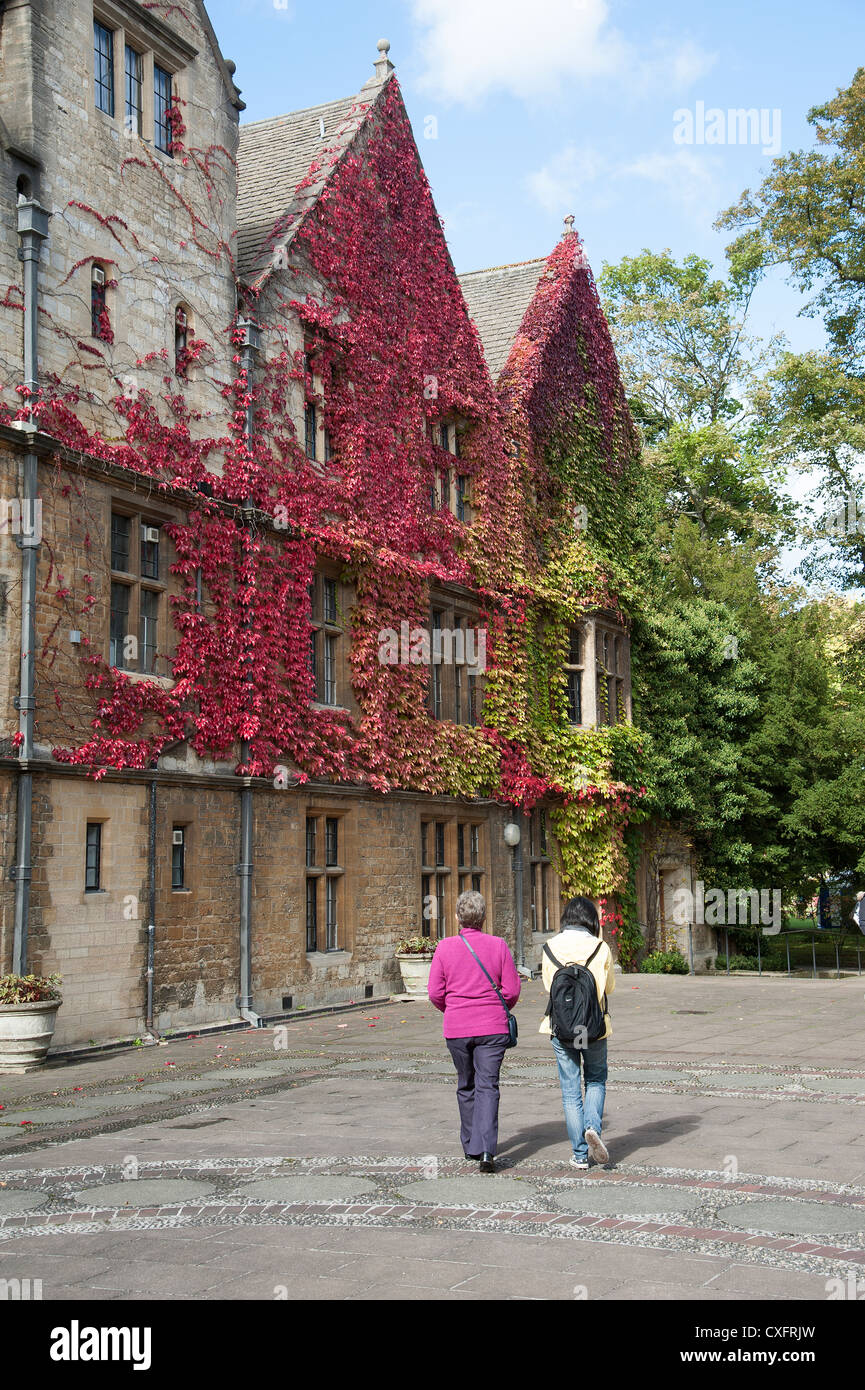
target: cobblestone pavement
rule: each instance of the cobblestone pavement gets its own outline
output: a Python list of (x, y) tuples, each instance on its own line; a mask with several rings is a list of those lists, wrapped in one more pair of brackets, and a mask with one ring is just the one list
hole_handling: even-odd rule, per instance
[(865, 1293), (865, 1036), (862, 980), (624, 977), (617, 982), (604, 1134), (612, 1162), (581, 1176), (568, 1167), (569, 1154), (550, 1042), (535, 1032), (545, 998), (537, 982), (526, 987), (518, 1009), (522, 1041), (504, 1067), (498, 1173), (484, 1176), (459, 1153), (453, 1069), (441, 1040), (440, 1017), (424, 1002), (383, 1002), (340, 1014), (294, 1019), (281, 1029), (223, 1033), (51, 1065), (36, 1074), (0, 1080), (0, 1279), (40, 1280), (43, 1300), (310, 1299), (827, 1299), (836, 1280)]

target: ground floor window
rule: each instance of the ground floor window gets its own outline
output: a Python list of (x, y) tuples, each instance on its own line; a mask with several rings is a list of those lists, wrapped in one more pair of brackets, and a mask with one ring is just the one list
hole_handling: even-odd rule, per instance
[(455, 914), (456, 897), (461, 893), (473, 889), (486, 895), (487, 870), (485, 866), (486, 823), (451, 818), (443, 819), (422, 818), (420, 830), (421, 840), (421, 890), (420, 935), (437, 939), (456, 931)]
[(529, 853), (532, 931), (537, 932), (554, 932), (558, 930), (558, 897), (556, 876), (551, 860), (547, 812), (543, 809), (537, 809), (531, 814), (529, 826)]
[(305, 832), (306, 864), (306, 952), (311, 953), (322, 951), (330, 952), (348, 949), (344, 918), (344, 864), (343, 860), (344, 818), (337, 815), (311, 814), (306, 817)]

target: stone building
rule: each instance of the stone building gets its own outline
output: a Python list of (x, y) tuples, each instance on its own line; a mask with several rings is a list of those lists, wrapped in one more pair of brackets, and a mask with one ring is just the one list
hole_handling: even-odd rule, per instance
[[(320, 746), (371, 719), (358, 676), (356, 616), (369, 571), (388, 565), (401, 530), (352, 458), (369, 452), (384, 429), (381, 402), (395, 387), (377, 358), (350, 391), (368, 400), (369, 439), (340, 436), (338, 369), (328, 357), (325, 307), (338, 328), (348, 313), (341, 277), (324, 273), (334, 199), (367, 196), (375, 154), (395, 140), (403, 187), (377, 190), (385, 222), (424, 203), (414, 274), (426, 255), (435, 257), (443, 315), (475, 385), (420, 413), (425, 459), (434, 433), (435, 473), (412, 484), (434, 519), (425, 552), (401, 558), (428, 582), (430, 629), (465, 638), (480, 632), (490, 595), (439, 561), (446, 545), (481, 569), (491, 525), (502, 525), (520, 487), (519, 461), (490, 464), (472, 447), (473, 429), (507, 435), (514, 346), (553, 274), (546, 259), (459, 277), (450, 264), (384, 44), (371, 77), (354, 97), (240, 127), (243, 103), (203, 7), (147, 6), (128, 0), (8, 0), (0, 16), (0, 345), (5, 413), (0, 416), (0, 472), (7, 524), (0, 540), (0, 828), (6, 872), (0, 885), (0, 970), (59, 971), (65, 983), (54, 1046), (74, 1046), (378, 996), (399, 988), (394, 946), (402, 936), (450, 931), (457, 892), (478, 886), (489, 901), (488, 928), (506, 936), (530, 964), (559, 918), (559, 885), (546, 799), (525, 816), (503, 798), (438, 790), (409, 790), (390, 774), (316, 775), (294, 749), (261, 758), (249, 752), (260, 713), (237, 717), (223, 747), (193, 737), (220, 699), (220, 664), (243, 625), (219, 626), (235, 599), (219, 588), (229, 565), (212, 553), (192, 562), (197, 533), (289, 557), (314, 552), (307, 613), (284, 621), (311, 672), (310, 728)], [(571, 631), (565, 677), (570, 724), (581, 728), (631, 719), (628, 628), (620, 613), (597, 609)], [(461, 659), (429, 670), (422, 719), (452, 726), (454, 749), (474, 737), (486, 700), (482, 664)], [(266, 437), (268, 460), (291, 456), (292, 521), (282, 521), (279, 476), (269, 499), (243, 496), (245, 452)], [(415, 307), (407, 294), (393, 341), (411, 345), (422, 404), (428, 381), (449, 380), (441, 343), (412, 338)], [(211, 624), (207, 676), (177, 715), (191, 633)], [(308, 475), (334, 485), (314, 521), (300, 483)], [(375, 543), (354, 534), (353, 514), (380, 517)], [(104, 735), (113, 750), (103, 760), (75, 753)], [(585, 269), (576, 254), (558, 274), (567, 288)], [(283, 672), (280, 698), (297, 703), (297, 652), (293, 679)], [(516, 820), (523, 832), (518, 851), (505, 842), (504, 827)], [(32, 414), (20, 385), (42, 393)], [(559, 349), (553, 340), (535, 344), (551, 360)], [(256, 390), (238, 392), (238, 370)], [(400, 439), (394, 460), (416, 447)]]

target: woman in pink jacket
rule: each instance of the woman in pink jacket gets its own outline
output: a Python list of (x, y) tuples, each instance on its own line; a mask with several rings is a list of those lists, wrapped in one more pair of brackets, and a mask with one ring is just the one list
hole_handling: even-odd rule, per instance
[(433, 957), (428, 988), (430, 1002), (444, 1014), (443, 1034), (457, 1071), (457, 1094), (461, 1123), (460, 1139), (466, 1159), (480, 1160), (480, 1171), (493, 1173), (498, 1134), (499, 1075), (510, 1032), (504, 1006), (475, 955), (500, 989), (509, 1010), (520, 996), (520, 981), (511, 952), (503, 938), (482, 932), (486, 911), (484, 898), (477, 890), (460, 894), (455, 905), (460, 934), (440, 940)]

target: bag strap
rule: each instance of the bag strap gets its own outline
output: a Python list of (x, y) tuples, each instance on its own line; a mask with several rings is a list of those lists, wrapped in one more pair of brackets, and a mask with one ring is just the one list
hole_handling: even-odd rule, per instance
[(600, 939), (595, 949), (584, 964), (586, 968), (587, 968), (604, 943), (602, 939)]
[(470, 952), (486, 976), (496, 993), (505, 1011), (507, 1017), (510, 1018), (510, 1012), (499, 987), (492, 978), (480, 959), (461, 932), (458, 933), (459, 938)]
[(564, 968), (555, 956), (547, 943), (544, 943), (543, 952), (548, 955), (558, 969)]
[[(566, 968), (558, 960), (555, 956), (547, 943), (545, 943), (543, 949), (544, 953), (548, 955), (558, 969)], [(586, 961), (582, 963), (583, 967), (587, 968), (604, 943), (602, 938)], [(573, 962), (575, 964), (580, 962)]]

